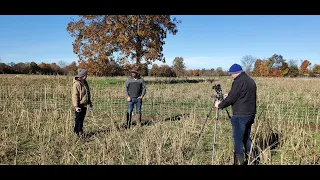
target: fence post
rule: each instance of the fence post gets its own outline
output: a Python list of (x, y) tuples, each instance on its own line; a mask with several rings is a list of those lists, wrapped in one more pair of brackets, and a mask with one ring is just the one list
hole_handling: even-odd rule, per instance
[(45, 93), (44, 91), (45, 98), (44, 96), (45, 104), (45, 108), (47, 111), (47, 97), (46, 86), (44, 86), (44, 89)]

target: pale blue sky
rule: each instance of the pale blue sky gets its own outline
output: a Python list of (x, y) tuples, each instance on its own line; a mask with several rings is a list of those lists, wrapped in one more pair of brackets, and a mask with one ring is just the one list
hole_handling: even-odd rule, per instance
[[(189, 69), (204, 68), (208, 69), (220, 67), (226, 70), (234, 63), (240, 63), (240, 59), (246, 55), (252, 55), (259, 58), (265, 58), (269, 57), (275, 53), (280, 54), (287, 60), (294, 59), (299, 61), (307, 59), (313, 64), (320, 64), (320, 16), (296, 15), (262, 15), (258, 16), (250, 15), (213, 15), (209, 16), (197, 15), (173, 15), (183, 22), (178, 27), (179, 31), (176, 36), (169, 35), (164, 46), (164, 54), (167, 60), (166, 64), (172, 65), (172, 60), (176, 57), (183, 57), (188, 70)], [(14, 16), (0, 15), (0, 55), (1, 61), (5, 63), (14, 62), (29, 62), (33, 61), (37, 63), (45, 62), (48, 63), (57, 62), (61, 60), (70, 63), (77, 60), (77, 56), (72, 52), (72, 44), (73, 40), (66, 30), (67, 25), (71, 17), (70, 15), (42, 15), (27, 16), (13, 15)]]

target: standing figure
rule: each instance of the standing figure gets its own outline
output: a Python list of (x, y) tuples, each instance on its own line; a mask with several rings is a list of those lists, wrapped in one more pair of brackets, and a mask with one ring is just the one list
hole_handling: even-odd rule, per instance
[(83, 125), (84, 119), (86, 115), (87, 109), (87, 105), (90, 105), (90, 110), (92, 111), (93, 104), (92, 106), (90, 91), (89, 86), (86, 80), (87, 78), (87, 71), (84, 69), (79, 68), (78, 71), (78, 75), (74, 77), (73, 81), (72, 94), (72, 104), (74, 108), (75, 112), (75, 116), (74, 133), (78, 136), (82, 136), (84, 135), (83, 130)]
[[(221, 109), (225, 108), (231, 105), (233, 114), (231, 118), (232, 130), (232, 135), (234, 147), (234, 165), (245, 165), (248, 161), (248, 157), (252, 144), (250, 136), (251, 131), (251, 127), (254, 122), (255, 117), (256, 113), (256, 97), (257, 89), (255, 81), (243, 71), (241, 66), (237, 64), (233, 64), (229, 69), (229, 73), (234, 80), (230, 91), (227, 96), (222, 102), (218, 101), (215, 102), (215, 107)], [(244, 159), (244, 154), (246, 158), (246, 162)]]
[(138, 116), (137, 125), (141, 126), (141, 121), (142, 111), (141, 113), (143, 98), (146, 92), (146, 84), (143, 78), (141, 78), (139, 73), (138, 73), (136, 69), (133, 69), (129, 72), (131, 72), (131, 76), (129, 77), (125, 83), (125, 91), (127, 99), (128, 104), (127, 119), (127, 123), (126, 121), (127, 128), (130, 128), (131, 124), (132, 114), (134, 106), (136, 106), (136, 112)]

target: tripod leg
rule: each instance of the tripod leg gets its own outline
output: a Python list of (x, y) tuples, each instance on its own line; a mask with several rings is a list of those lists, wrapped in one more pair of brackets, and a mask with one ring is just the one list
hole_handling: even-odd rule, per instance
[(195, 154), (197, 149), (198, 144), (200, 139), (206, 123), (211, 113), (214, 106), (214, 105), (213, 103), (213, 107), (210, 108), (209, 113), (208, 113), (205, 121), (203, 125), (196, 141), (195, 146), (193, 150), (193, 154)]
[(219, 111), (217, 107), (216, 110), (216, 118), (214, 124), (214, 135), (213, 144), (212, 159), (212, 166), (214, 162), (215, 145), (216, 143), (216, 124), (218, 119)]
[(229, 118), (230, 120), (231, 118), (231, 117), (227, 109), (226, 110), (227, 114)]
[(198, 144), (198, 142), (204, 129), (206, 123), (212, 111), (213, 107), (211, 108), (210, 109), (209, 113), (208, 113), (205, 121), (198, 136), (198, 138), (196, 144)]

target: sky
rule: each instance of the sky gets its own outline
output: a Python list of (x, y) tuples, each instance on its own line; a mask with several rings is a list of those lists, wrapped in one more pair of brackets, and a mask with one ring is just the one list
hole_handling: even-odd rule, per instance
[[(167, 65), (171, 66), (172, 62), (175, 57), (182, 57), (187, 69), (208, 69), (220, 67), (224, 70), (228, 70), (231, 65), (235, 63), (241, 64), (241, 58), (246, 55), (251, 55), (257, 58), (267, 58), (275, 54), (281, 54), (285, 60), (295, 59), (299, 63), (305, 59), (309, 60), (312, 64), (320, 64), (320, 15), (252, 15), (171, 15), (182, 21), (178, 26), (178, 33), (175, 35), (168, 35), (163, 50)], [(0, 61), (4, 63), (35, 62), (39, 64), (42, 62), (49, 63), (63, 61), (68, 64), (73, 61), (77, 61), (77, 56), (73, 53), (72, 46), (73, 39), (68, 33), (66, 28), (72, 17), (77, 16), (65, 15), (0, 15)], [(161, 66), (162, 62), (155, 62)]]

